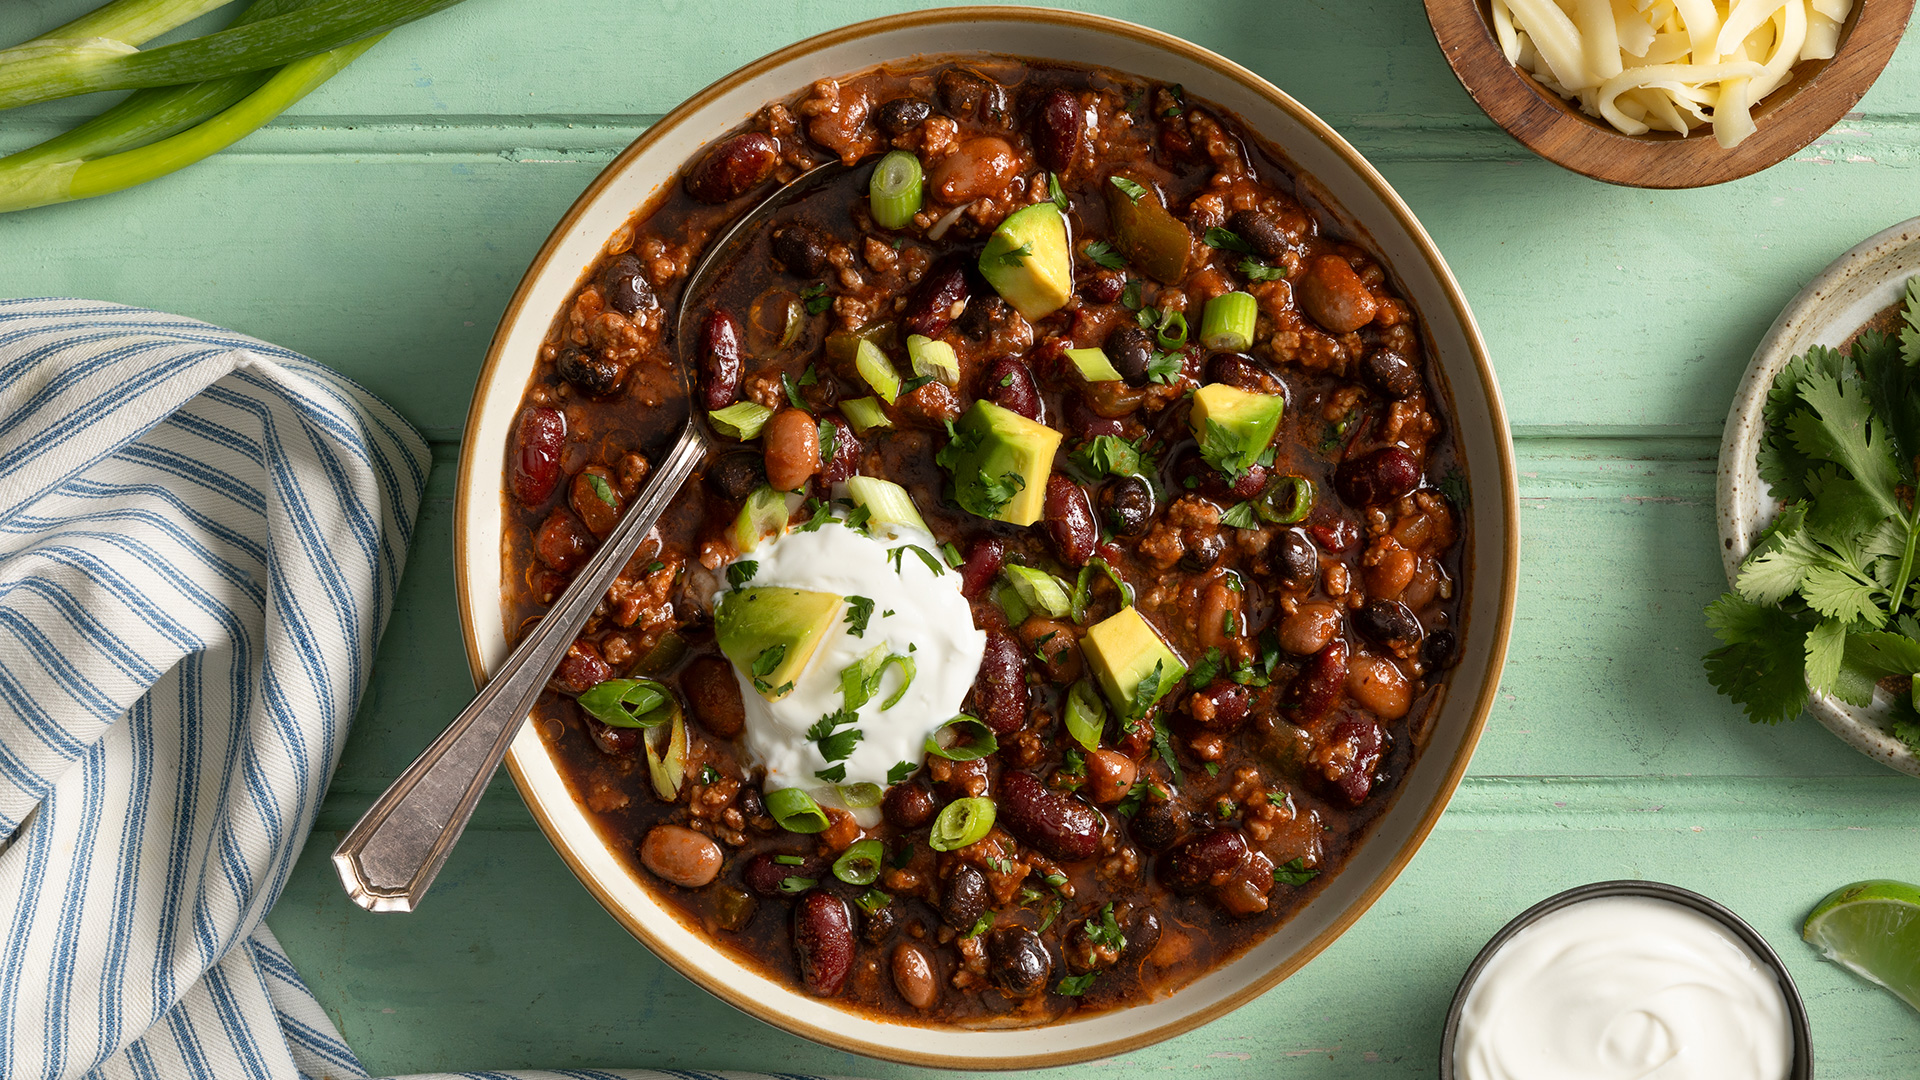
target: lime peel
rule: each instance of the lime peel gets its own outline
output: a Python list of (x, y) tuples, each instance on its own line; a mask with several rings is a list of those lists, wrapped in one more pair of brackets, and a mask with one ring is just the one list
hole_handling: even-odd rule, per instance
[(1910, 1006), (1920, 1010), (1920, 886), (1886, 879), (1857, 882), (1832, 892), (1817, 905), (1802, 925), (1802, 938), (1821, 951), (1825, 958), (1894, 993)]

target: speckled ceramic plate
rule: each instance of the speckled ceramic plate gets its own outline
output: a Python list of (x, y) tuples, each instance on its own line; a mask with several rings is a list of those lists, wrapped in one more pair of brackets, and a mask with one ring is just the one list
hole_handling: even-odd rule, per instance
[[(1758, 474), (1757, 452), (1764, 429), (1762, 405), (1775, 377), (1791, 358), (1816, 345), (1838, 346), (1881, 310), (1901, 299), (1907, 280), (1920, 272), (1920, 220), (1919, 216), (1880, 232), (1847, 251), (1815, 277), (1783, 310), (1761, 342), (1737, 392), (1727, 422), (1719, 458), (1717, 508), (1724, 567), (1731, 583), (1759, 532), (1775, 517), (1779, 506)], [(1848, 744), (1896, 770), (1920, 777), (1920, 757), (1887, 731), (1888, 696), (1877, 690), (1873, 704), (1859, 709), (1822, 694), (1814, 695), (1807, 711)]]

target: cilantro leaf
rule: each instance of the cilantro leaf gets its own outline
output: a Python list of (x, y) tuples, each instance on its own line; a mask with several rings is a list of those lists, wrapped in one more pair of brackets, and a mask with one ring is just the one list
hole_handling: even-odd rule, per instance
[(1847, 624), (1829, 618), (1815, 626), (1805, 637), (1804, 652), (1806, 679), (1811, 689), (1816, 692), (1831, 692), (1839, 679), (1847, 635)]
[(783, 372), (781, 376), (781, 382), (788, 400), (792, 407), (805, 412), (809, 407), (801, 395), (795, 382), (790, 374)]
[(608, 506), (617, 506), (616, 499), (611, 487), (606, 479), (596, 474), (590, 472), (585, 474), (588, 485), (599, 499)]
[(1223, 513), (1220, 519), (1221, 524), (1240, 529), (1254, 529), (1259, 527), (1259, 523), (1256, 518), (1252, 502), (1240, 502)]
[(1742, 705), (1750, 720), (1760, 723), (1775, 723), (1795, 717), (1804, 709), (1808, 698), (1805, 663), (1805, 639), (1813, 624), (1808, 616), (1754, 603), (1729, 592), (1706, 607), (1707, 623), (1724, 645), (1708, 653), (1703, 662), (1713, 687)]
[(1069, 462), (1093, 480), (1106, 476), (1128, 476), (1141, 474), (1151, 463), (1150, 452), (1143, 452), (1146, 437), (1136, 442), (1112, 435), (1098, 435), (1069, 454)]
[(1184, 357), (1181, 352), (1155, 352), (1150, 358), (1148, 366), (1148, 377), (1151, 382), (1163, 385), (1170, 385), (1184, 373)]
[(843, 622), (849, 626), (848, 634), (858, 638), (863, 636), (875, 608), (875, 601), (866, 597), (854, 595), (845, 597), (848, 604), (848, 610)]
[(1274, 882), (1297, 887), (1306, 884), (1319, 875), (1320, 870), (1305, 867), (1303, 857), (1296, 857), (1276, 867), (1273, 872)]
[(1098, 972), (1088, 972), (1082, 974), (1063, 977), (1056, 986), (1055, 993), (1065, 996), (1081, 996), (1089, 989), (1097, 977)]
[(800, 294), (808, 313), (814, 315), (820, 314), (827, 310), (833, 304), (833, 298), (825, 293), (827, 286), (823, 281), (805, 288)]
[(753, 560), (740, 560), (729, 565), (726, 572), (727, 581), (731, 587), (737, 589), (751, 581), (758, 571), (758, 562)]
[(1194, 664), (1188, 675), (1189, 685), (1195, 688), (1204, 688), (1213, 682), (1224, 664), (1224, 655), (1218, 647), (1211, 647), (1198, 662)]
[(1215, 226), (1205, 230), (1202, 241), (1209, 247), (1246, 254), (1250, 254), (1254, 251), (1250, 244), (1237, 233), (1229, 229)]
[(1894, 488), (1900, 474), (1885, 433), (1878, 430), (1861, 381), (1818, 372), (1801, 380), (1798, 393), (1807, 406), (1788, 417), (1786, 427), (1796, 448), (1810, 458), (1831, 462), (1844, 468), (1887, 517), (1902, 513)]
[(839, 783), (845, 780), (846, 768), (845, 764), (841, 763), (824, 770), (815, 771), (816, 778), (829, 783)]
[(899, 784), (913, 775), (920, 768), (916, 763), (908, 761), (900, 761), (890, 768), (887, 775), (887, 782), (890, 786)]
[(1270, 281), (1286, 278), (1288, 273), (1285, 267), (1269, 265), (1262, 261), (1250, 257), (1239, 260), (1235, 268), (1251, 281)]
[(1011, 267), (1018, 267), (1033, 254), (1032, 242), (1028, 242), (1002, 253), (997, 258), (1005, 265)]
[(1048, 198), (1064, 213), (1069, 210), (1069, 201), (1062, 187), (1059, 177), (1056, 173), (1048, 172)]
[(1136, 203), (1147, 194), (1147, 188), (1132, 180), (1117, 174), (1109, 178), (1111, 183), (1131, 200)]
[(1124, 268), (1125, 260), (1107, 241), (1092, 241), (1083, 250), (1083, 254), (1092, 262), (1101, 267), (1116, 270)]
[(837, 426), (828, 420), (822, 418), (817, 424), (817, 432), (820, 461), (831, 463), (836, 451), (837, 435)]

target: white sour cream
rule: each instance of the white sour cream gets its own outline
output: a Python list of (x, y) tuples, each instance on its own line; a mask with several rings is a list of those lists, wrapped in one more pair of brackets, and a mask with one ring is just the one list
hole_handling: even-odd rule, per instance
[(1785, 997), (1774, 973), (1719, 921), (1682, 905), (1648, 897), (1604, 897), (1570, 905), (1540, 918), (1507, 941), (1481, 972), (1466, 999), (1455, 1044), (1454, 1067), (1458, 1080), (1785, 1080), (1794, 1057)]
[[(889, 772), (902, 762), (921, 765), (926, 738), (957, 716), (977, 674), (985, 650), (985, 634), (974, 627), (970, 605), (960, 591), (960, 576), (940, 559), (938, 541), (915, 527), (876, 524), (873, 538), (836, 522), (810, 532), (795, 531), (762, 543), (748, 558), (759, 566), (747, 586), (780, 586), (870, 599), (874, 606), (862, 637), (852, 635), (847, 603), (786, 696), (769, 703), (736, 668), (746, 712), (744, 744), (754, 762), (767, 770), (766, 789), (800, 788), (831, 804), (834, 786), (817, 778), (816, 773), (844, 764), (843, 786), (867, 782), (886, 789)], [(848, 758), (830, 764), (806, 730), (844, 705), (840, 674), (880, 645), (911, 658), (917, 671), (901, 698), (885, 711), (881, 707), (900, 688), (904, 675), (899, 664), (888, 668), (876, 695), (857, 710), (860, 736)], [(914, 551), (901, 551), (897, 565), (889, 552), (912, 544), (932, 555), (939, 574)]]

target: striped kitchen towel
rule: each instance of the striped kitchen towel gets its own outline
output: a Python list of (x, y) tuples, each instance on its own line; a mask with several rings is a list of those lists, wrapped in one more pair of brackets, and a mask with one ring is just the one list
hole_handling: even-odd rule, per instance
[(0, 1078), (272, 1078), (364, 1076), (263, 925), (307, 837), (343, 743), (401, 574), (430, 460), (423, 440), (391, 409), (348, 381), (298, 354), (188, 319), (87, 300), (0, 301), (0, 845)]

